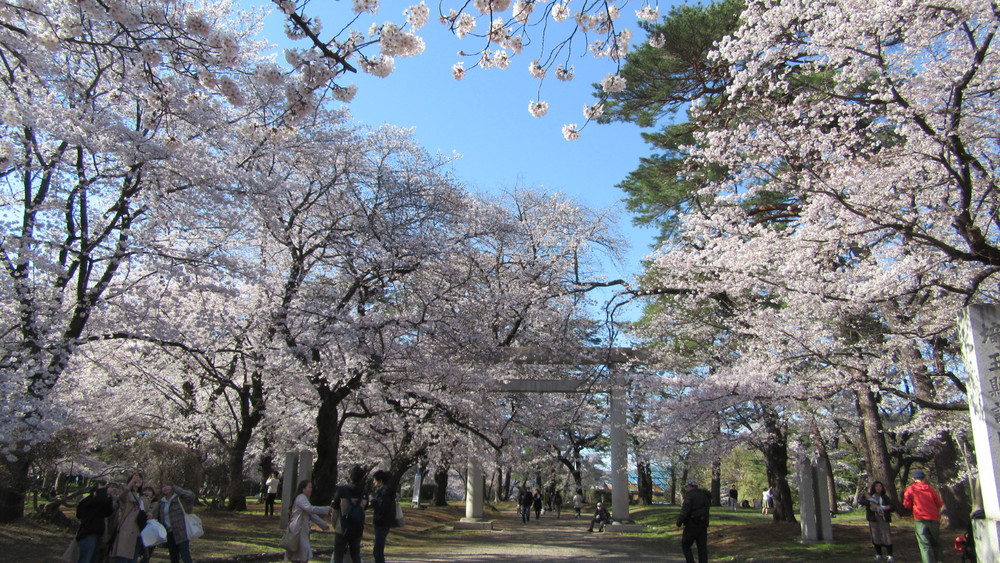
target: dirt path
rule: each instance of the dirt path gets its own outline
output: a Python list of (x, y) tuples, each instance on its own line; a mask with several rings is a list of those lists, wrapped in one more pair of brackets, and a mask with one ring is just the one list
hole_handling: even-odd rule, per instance
[(563, 561), (592, 561), (624, 563), (656, 562), (661, 563), (680, 563), (684, 561), (679, 545), (669, 545), (661, 538), (605, 533), (587, 533), (589, 519), (582, 517), (578, 519), (564, 513), (561, 518), (546, 514), (539, 520), (532, 519), (528, 524), (522, 524), (519, 518), (512, 510), (493, 520), (494, 530), (487, 532), (462, 531), (423, 542), (416, 536), (406, 554), (392, 550), (392, 533), (388, 539), (387, 559), (396, 563), (435, 562), (493, 563), (512, 561), (524, 563)]

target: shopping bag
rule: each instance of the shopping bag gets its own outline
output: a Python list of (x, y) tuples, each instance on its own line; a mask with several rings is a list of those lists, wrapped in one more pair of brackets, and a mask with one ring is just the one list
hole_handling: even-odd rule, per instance
[(187, 534), (187, 540), (192, 541), (201, 537), (202, 537), (204, 533), (202, 523), (199, 517), (193, 514), (189, 514), (185, 513), (185, 523)]
[(400, 527), (404, 526), (405, 520), (401, 506), (400, 502), (395, 502), (395, 526)]
[(140, 535), (144, 546), (149, 547), (156, 546), (165, 543), (167, 539), (167, 533), (166, 528), (158, 521), (154, 519), (148, 520)]
[(287, 551), (294, 551), (299, 549), (299, 533), (291, 531), (291, 525), (286, 530), (278, 545)]

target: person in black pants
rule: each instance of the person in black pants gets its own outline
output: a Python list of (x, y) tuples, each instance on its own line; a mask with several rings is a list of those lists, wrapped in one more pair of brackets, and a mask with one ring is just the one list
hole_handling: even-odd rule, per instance
[(681, 544), (687, 563), (695, 563), (691, 547), (693, 543), (697, 544), (699, 563), (707, 563), (708, 559), (707, 550), (707, 532), (709, 520), (709, 510), (711, 502), (711, 496), (709, 492), (698, 488), (697, 482), (691, 481), (686, 486), (683, 504), (676, 523), (677, 527), (684, 526)]

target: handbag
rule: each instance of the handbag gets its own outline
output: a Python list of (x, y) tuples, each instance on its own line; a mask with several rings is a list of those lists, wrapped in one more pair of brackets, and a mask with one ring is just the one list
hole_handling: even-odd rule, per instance
[(146, 524), (140, 534), (144, 547), (153, 547), (165, 543), (167, 539), (167, 529), (158, 521), (151, 518)]
[(204, 534), (202, 523), (199, 517), (193, 514), (185, 513), (185, 525), (187, 533), (187, 538), (190, 542), (203, 536)]
[(291, 531), (291, 524), (285, 531), (278, 545), (286, 551), (296, 551), (299, 547), (299, 533)]
[(66, 563), (77, 563), (79, 559), (79, 545), (74, 535), (73, 539), (61, 557), (59, 562)]
[(402, 505), (398, 502), (395, 503), (395, 526), (400, 527), (404, 526), (405, 520), (401, 506)]

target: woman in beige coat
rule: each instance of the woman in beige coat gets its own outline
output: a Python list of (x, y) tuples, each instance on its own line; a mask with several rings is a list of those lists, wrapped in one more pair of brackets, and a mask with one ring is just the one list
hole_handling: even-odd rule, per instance
[(141, 505), (141, 490), (143, 482), (142, 476), (138, 473), (129, 475), (125, 489), (119, 495), (117, 509), (114, 516), (116, 533), (109, 555), (114, 563), (135, 563), (140, 544), (139, 540), (140, 530), (137, 520)]
[(290, 519), (288, 529), (294, 533), (298, 533), (298, 549), (286, 552), (286, 561), (305, 563), (310, 559), (312, 554), (309, 539), (311, 524), (314, 522), (324, 530), (329, 530), (330, 526), (318, 515), (330, 515), (333, 510), (329, 507), (311, 505), (308, 499), (312, 492), (312, 485), (310, 481), (304, 479), (297, 486), (295, 499), (290, 510)]

